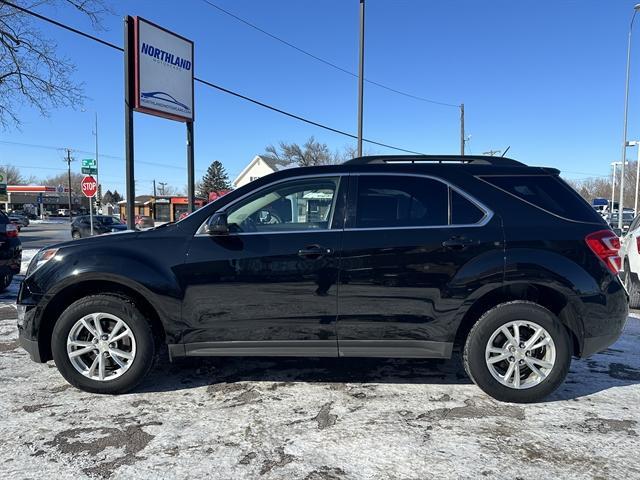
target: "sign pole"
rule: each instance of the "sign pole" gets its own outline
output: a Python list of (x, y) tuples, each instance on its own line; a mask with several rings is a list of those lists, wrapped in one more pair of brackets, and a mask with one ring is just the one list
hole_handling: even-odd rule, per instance
[(193, 122), (186, 122), (187, 130), (187, 166), (188, 184), (187, 188), (188, 206), (188, 212), (191, 213), (195, 210), (195, 191), (194, 154), (194, 126)]
[(125, 17), (124, 36), (124, 59), (125, 109), (125, 146), (126, 168), (126, 215), (127, 225), (130, 230), (135, 230), (135, 210), (134, 212), (135, 198), (134, 153), (133, 110), (132, 106), (134, 85), (133, 84), (133, 54), (135, 49), (133, 35), (133, 18), (130, 16)]
[(92, 236), (94, 235), (94, 231), (93, 212), (93, 197), (89, 197), (89, 201), (90, 221), (90, 235)]

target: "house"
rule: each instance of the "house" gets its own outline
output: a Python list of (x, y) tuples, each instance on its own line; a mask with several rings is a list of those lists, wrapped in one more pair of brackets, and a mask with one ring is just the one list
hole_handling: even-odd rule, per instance
[[(162, 222), (177, 221), (183, 213), (188, 212), (188, 198), (185, 196), (163, 196), (141, 195), (135, 197), (134, 210), (136, 215), (152, 217), (155, 221)], [(126, 219), (126, 200), (118, 202), (120, 219)], [(204, 198), (195, 197), (194, 204), (196, 209), (202, 207), (206, 202)]]
[(282, 164), (271, 158), (256, 155), (253, 159), (241, 172), (232, 183), (233, 187), (236, 188), (240, 187), (252, 181), (288, 167), (290, 166)]

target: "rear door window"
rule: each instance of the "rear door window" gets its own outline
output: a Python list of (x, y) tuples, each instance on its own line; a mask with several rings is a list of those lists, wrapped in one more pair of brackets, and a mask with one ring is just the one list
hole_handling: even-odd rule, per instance
[(448, 224), (448, 186), (442, 182), (432, 179), (409, 176), (368, 176), (364, 175), (359, 177), (356, 210), (356, 228), (377, 228), (443, 226)]
[(471, 225), (479, 223), (485, 216), (485, 212), (478, 207), (473, 203), (455, 190), (451, 189), (451, 225)]
[(482, 176), (481, 178), (492, 185), (534, 206), (563, 218), (576, 221), (601, 223), (601, 217), (584, 199), (568, 185), (558, 177), (553, 175), (515, 175), (513, 176)]

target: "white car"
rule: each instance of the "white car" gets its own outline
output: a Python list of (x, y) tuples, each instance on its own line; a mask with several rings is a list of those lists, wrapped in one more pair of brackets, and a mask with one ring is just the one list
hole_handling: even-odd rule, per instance
[(621, 247), (619, 253), (622, 260), (622, 268), (621, 275), (630, 298), (630, 308), (640, 308), (640, 216), (637, 216), (633, 221), (624, 235), (621, 239)]

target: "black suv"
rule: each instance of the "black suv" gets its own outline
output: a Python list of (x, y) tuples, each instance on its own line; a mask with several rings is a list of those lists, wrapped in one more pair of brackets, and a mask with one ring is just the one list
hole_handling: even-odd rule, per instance
[(151, 368), (157, 349), (167, 343), (170, 357), (253, 355), (281, 356), (449, 358), (457, 345), (461, 347), (467, 373), (480, 388), (497, 399), (518, 402), (538, 401), (562, 384), (573, 356), (586, 357), (609, 346), (619, 337), (628, 315), (628, 296), (617, 274), (619, 241), (596, 211), (560, 179), (556, 169), (531, 167), (506, 158), (465, 156), (391, 157), (360, 157), (341, 165), (288, 169), (257, 180), (230, 193), (178, 222), (151, 230), (63, 243), (40, 251), (32, 260), (18, 296), (19, 331), (22, 345), (38, 363), (52, 359), (68, 382), (89, 392), (114, 393), (131, 390)]
[(0, 292), (6, 290), (11, 283), (14, 275), (18, 274), (21, 268), (22, 250), (21, 242), (19, 238), (19, 228), (13, 223), (12, 223), (4, 212), (0, 211)]

